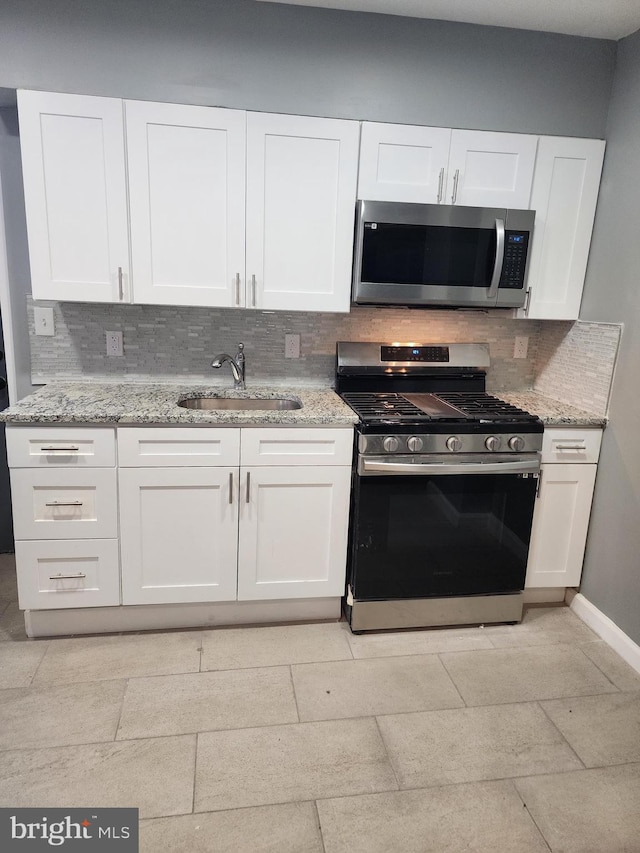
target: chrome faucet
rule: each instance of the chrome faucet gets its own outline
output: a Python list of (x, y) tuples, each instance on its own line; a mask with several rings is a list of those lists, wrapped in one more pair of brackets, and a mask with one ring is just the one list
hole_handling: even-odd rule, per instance
[(230, 365), (234, 381), (234, 390), (245, 390), (245, 364), (244, 345), (241, 341), (238, 345), (238, 350), (235, 359), (226, 353), (221, 353), (215, 357), (211, 365), (212, 368), (220, 368), (227, 361)]

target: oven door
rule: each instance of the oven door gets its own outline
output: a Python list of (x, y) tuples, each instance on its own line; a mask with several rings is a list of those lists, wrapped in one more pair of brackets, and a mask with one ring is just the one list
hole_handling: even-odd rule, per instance
[(539, 471), (538, 453), (519, 459), (494, 454), (488, 457), (475, 456), (471, 459), (428, 457), (428, 462), (412, 457), (360, 458), (354, 482), (351, 529), (349, 576), (353, 598), (361, 601), (461, 596), (511, 593), (523, 590)]

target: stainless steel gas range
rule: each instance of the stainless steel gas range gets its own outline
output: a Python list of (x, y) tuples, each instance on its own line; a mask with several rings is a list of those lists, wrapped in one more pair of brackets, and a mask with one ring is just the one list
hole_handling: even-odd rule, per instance
[(519, 621), (522, 615), (522, 596), (540, 465), (543, 423), (537, 418), (485, 392), (485, 374), (490, 361), (488, 344), (342, 343), (337, 344), (337, 391), (358, 415), (351, 509), (346, 608), (352, 631)]

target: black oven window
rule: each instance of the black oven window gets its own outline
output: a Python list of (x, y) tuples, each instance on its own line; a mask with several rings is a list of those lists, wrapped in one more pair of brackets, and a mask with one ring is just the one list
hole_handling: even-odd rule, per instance
[(496, 244), (496, 229), (430, 226), (382, 223), (365, 223), (361, 276), (363, 281), (374, 283), (392, 283), (411, 285), (473, 286), (487, 288), (490, 284), (495, 260)]
[(524, 584), (537, 480), (519, 475), (457, 475), (451, 476), (389, 476), (356, 478), (350, 567), (354, 596), (359, 599), (386, 599), (484, 594), (512, 592), (522, 589)]

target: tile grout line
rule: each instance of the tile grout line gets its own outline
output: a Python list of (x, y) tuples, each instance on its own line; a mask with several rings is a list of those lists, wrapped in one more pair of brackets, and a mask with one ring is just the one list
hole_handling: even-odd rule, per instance
[[(578, 760), (584, 769), (589, 769), (579, 754), (559, 727), (555, 723), (552, 718), (551, 718), (542, 704), (543, 701), (558, 701), (556, 700), (537, 700), (536, 703), (544, 714), (547, 719), (556, 730)], [(566, 697), (570, 699), (583, 698), (581, 697)], [(608, 696), (613, 694), (606, 693), (608, 694), (601, 694), (602, 695)]]
[(297, 692), (296, 694), (295, 684), (293, 676), (293, 667), (290, 663), (288, 667), (289, 671), (289, 676), (296, 710), (296, 714), (298, 719), (297, 722), (302, 723), (299, 710)]
[(398, 791), (402, 790), (400, 784), (396, 770), (389, 750), (384, 738), (379, 722), (378, 717), (374, 715), (373, 719), (375, 723), (377, 731), (387, 758), (388, 763), (392, 770)]
[(192, 797), (192, 802), (191, 813), (195, 814), (196, 781), (197, 775), (198, 756), (199, 748), (199, 732), (195, 732), (195, 739), (194, 763), (193, 774)]
[[(454, 687), (464, 706), (466, 708), (470, 707), (467, 702), (457, 684), (446, 665), (445, 661), (442, 658), (441, 654), (437, 654), (440, 663)], [(499, 703), (502, 704), (508, 704), (506, 703)]]
[(118, 740), (118, 733), (119, 731), (123, 713), (125, 700), (129, 684), (129, 680), (125, 678), (124, 682), (124, 686), (117, 723), (115, 728), (115, 732), (113, 740), (115, 742), (122, 742)]
[[(551, 853), (553, 853), (552, 847), (546, 838), (543, 832), (527, 805), (513, 778), (510, 782), (512, 787), (523, 804), (523, 806), (532, 822), (546, 846)], [(515, 777), (518, 778), (535, 778), (533, 777)]]
[(316, 823), (319, 835), (323, 853), (326, 853), (326, 849), (322, 827), (318, 807), (318, 802), (315, 798), (313, 801), (313, 806), (315, 811), (316, 819)]

